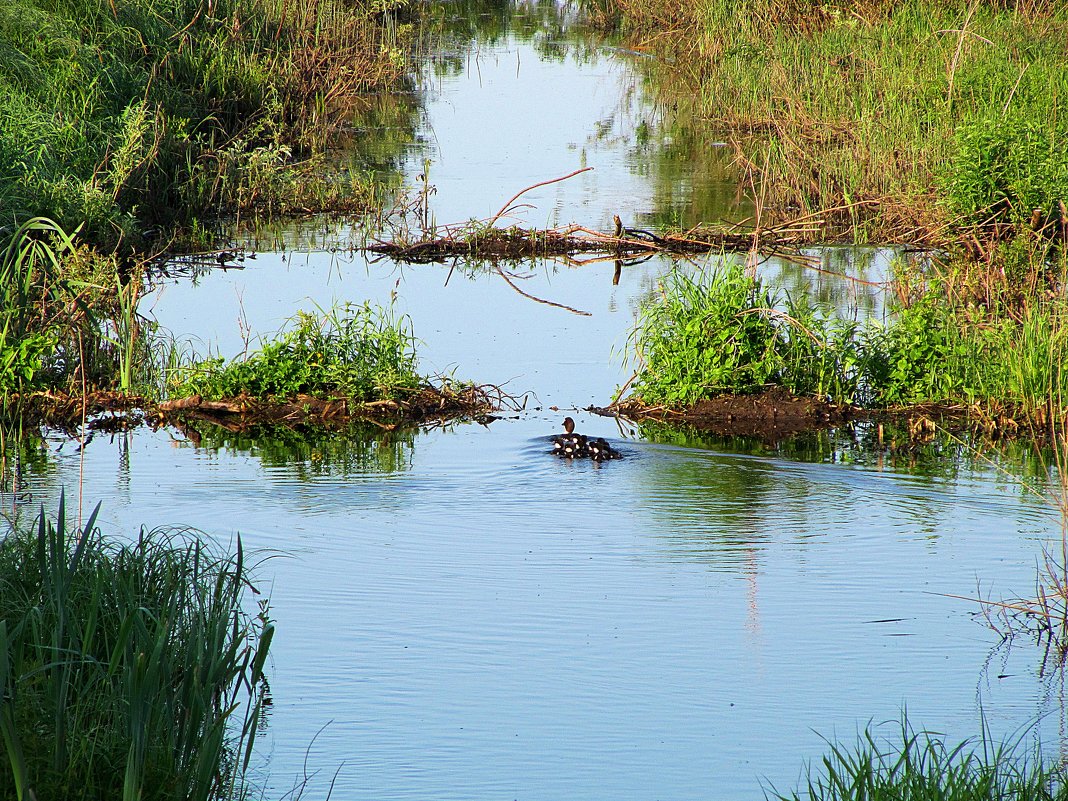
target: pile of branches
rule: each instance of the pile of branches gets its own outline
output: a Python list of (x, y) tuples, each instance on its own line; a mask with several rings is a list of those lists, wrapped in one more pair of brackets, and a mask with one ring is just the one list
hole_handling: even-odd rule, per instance
[(456, 230), (446, 229), (443, 235), (428, 237), (415, 242), (379, 242), (368, 246), (366, 250), (405, 263), (444, 262), (452, 258), (513, 259), (554, 257), (593, 253), (624, 259), (631, 259), (659, 253), (686, 255), (714, 252), (758, 252), (766, 256), (796, 257), (804, 245), (810, 242), (821, 229), (818, 221), (810, 218), (765, 228), (747, 228), (742, 224), (727, 226), (703, 226), (683, 231), (657, 234), (646, 230), (624, 227), (616, 216), (616, 231), (602, 232), (575, 225), (560, 229), (499, 228), (471, 225)]
[(491, 219), (442, 228), (424, 232), (418, 241), (377, 242), (366, 247), (367, 251), (407, 263), (433, 263), (458, 258), (497, 260), (573, 256), (581, 254), (594, 254), (620, 260), (638, 259), (659, 253), (687, 255), (721, 251), (759, 253), (765, 256), (797, 257), (802, 246), (818, 241), (824, 236), (824, 220), (818, 215), (810, 214), (793, 221), (767, 227), (745, 221), (732, 225), (696, 227), (688, 230), (657, 234), (643, 229), (625, 227), (618, 215), (614, 217), (614, 232), (601, 232), (573, 224), (561, 229), (495, 228), (497, 221), (519, 208), (514, 203), (523, 194), (535, 188), (563, 181), (593, 168), (587, 167), (561, 177), (533, 184), (517, 192)]

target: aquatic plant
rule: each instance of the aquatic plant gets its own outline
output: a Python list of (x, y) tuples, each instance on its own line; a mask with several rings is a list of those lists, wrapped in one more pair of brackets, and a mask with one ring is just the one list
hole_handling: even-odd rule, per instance
[(999, 801), (1004, 798), (1019, 801), (1049, 801), (1068, 797), (1068, 787), (1063, 767), (1044, 763), (1039, 755), (1022, 754), (1018, 743), (994, 743), (985, 730), (978, 742), (966, 741), (954, 745), (947, 743), (942, 735), (926, 731), (916, 731), (903, 715), (899, 741), (880, 737), (869, 725), (860, 736), (858, 745), (850, 746), (830, 741), (830, 752), (821, 759), (819, 769), (809, 766), (803, 788), (784, 795), (772, 791), (769, 797), (785, 801), (855, 801), (939, 799), (943, 801)]
[(197, 362), (175, 371), (168, 386), (173, 397), (192, 395), (218, 399), (247, 395), (258, 398), (285, 399), (301, 395), (321, 397), (342, 397), (361, 402), (391, 399), (400, 389), (415, 389), (427, 383), (416, 372), (415, 339), (407, 319), (395, 317), (391, 311), (365, 304), (361, 306), (347, 304), (316, 315), (301, 311), (292, 322), (292, 327), (262, 345), (261, 350), (248, 356), (228, 361), (218, 357)]
[(854, 400), (861, 382), (861, 351), (854, 323), (827, 316), (803, 296), (787, 296), (785, 305), (756, 278), (748, 275), (735, 263), (695, 276), (673, 272), (659, 293), (642, 306), (639, 320), (631, 336), (631, 348), (641, 365), (632, 391), (647, 404), (686, 405), (727, 392), (745, 394), (776, 385), (798, 394), (831, 397), (846, 404)]
[(642, 364), (633, 391), (649, 404), (685, 405), (726, 391), (749, 392), (769, 384), (779, 370), (780, 362), (776, 347), (777, 329), (769, 314), (775, 303), (758, 279), (747, 276), (733, 264), (719, 271), (695, 278), (676, 271), (669, 276), (659, 296), (642, 305), (639, 322), (631, 337), (632, 348)]
[(660, 294), (645, 302), (629, 343), (640, 364), (632, 393), (647, 405), (687, 406), (722, 393), (744, 394), (777, 385), (795, 394), (878, 408), (955, 403), (981, 416), (1018, 418), (1042, 429), (1062, 425), (1068, 417), (1068, 375), (1061, 367), (1060, 355), (1068, 345), (1068, 304), (1056, 299), (1030, 305), (1013, 318), (973, 304), (955, 305), (945, 302), (946, 290), (934, 281), (909, 305), (898, 304), (886, 322), (871, 320), (861, 324), (822, 310), (802, 295), (780, 299), (735, 265), (729, 265), (694, 277), (675, 272), (665, 281)]
[(235, 554), (226, 554), (187, 531), (145, 528), (131, 540), (108, 540), (95, 528), (99, 506), (78, 529), (62, 495), (54, 521), (42, 510), (33, 528), (14, 530), (0, 541), (0, 734), (5, 760), (0, 776), (0, 795), (21, 801), (37, 798), (202, 801), (237, 798), (245, 791), (244, 775), (260, 720), (266, 688), (263, 670), (273, 632), (265, 601), (253, 617), (244, 608), (245, 590), (251, 588), (248, 563), (239, 540)]
[(61, 335), (60, 329), (66, 326), (73, 315), (70, 306), (73, 299), (59, 276), (62, 258), (76, 249), (73, 240), (55, 223), (44, 218), (33, 218), (25, 222), (12, 233), (0, 258), (0, 394), (4, 395), (33, 386), (46, 360), (51, 357)]

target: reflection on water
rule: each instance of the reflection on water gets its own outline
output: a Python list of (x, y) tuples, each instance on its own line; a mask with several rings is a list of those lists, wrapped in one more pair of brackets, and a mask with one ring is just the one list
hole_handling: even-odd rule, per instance
[[(621, 359), (637, 308), (671, 269), (711, 269), (719, 256), (678, 263), (662, 257), (624, 268), (613, 285), (613, 265), (542, 261), (519, 267), (526, 292), (592, 312), (584, 318), (522, 298), (490, 270), (469, 264), (402, 266), (335, 249), (309, 232), (305, 251), (263, 252), (243, 268), (162, 280), (145, 305), (178, 337), (196, 336), (228, 356), (242, 351), (244, 332), (273, 332), (299, 309), (367, 299), (411, 316), (424, 370), (497, 383), (528, 400), (522, 414), (415, 434), (361, 430), (239, 434), (201, 429), (197, 438), (151, 429), (95, 438), (83, 449), (54, 436), (30, 446), (21, 473), (34, 498), (53, 506), (62, 486), (91, 504), (103, 498), (102, 526), (123, 537), (144, 524), (184, 524), (228, 544), (239, 531), (247, 548), (288, 555), (260, 567), (278, 629), (269, 675), (275, 704), (257, 759), (265, 797), (282, 797), (307, 770), (319, 771), (306, 797), (333, 796), (348, 799), (592, 798), (650, 799), (758, 798), (765, 779), (786, 790), (836, 733), (847, 741), (868, 721), (896, 720), (906, 704), (912, 721), (957, 737), (974, 736), (984, 723), (999, 737), (1044, 714), (1035, 734), (1056, 749), (1066, 717), (1056, 683), (1031, 647), (996, 652), (997, 639), (973, 620), (974, 605), (948, 596), (1007, 595), (1032, 587), (1036, 554), (1059, 529), (1049, 507), (1020, 488), (1020, 477), (1045, 480), (1039, 458), (1011, 452), (994, 467), (948, 439), (909, 452), (870, 446), (877, 431), (860, 425), (776, 445), (702, 437), (648, 426), (632, 429), (582, 410), (605, 401), (631, 376)], [(411, 183), (430, 157), (436, 219), (463, 220), (491, 213), (519, 187), (592, 163), (598, 170), (530, 197), (526, 220), (603, 223), (615, 212), (636, 220), (721, 216), (739, 207), (735, 194), (715, 195), (720, 168), (690, 155), (642, 95), (627, 56), (593, 42), (584, 50), (562, 45), (555, 4), (508, 6), (485, 3), (454, 17), (452, 60), (428, 68), (421, 138), (397, 158)], [(811, 294), (830, 307), (879, 316), (888, 253), (835, 250), (820, 253), (819, 271), (775, 259), (760, 267), (770, 285)], [(603, 465), (554, 459), (548, 441), (568, 414), (587, 435), (608, 437), (626, 456)], [(664, 166), (698, 165), (690, 185)], [(545, 35), (507, 32), (520, 17)]]
[(326, 476), (346, 477), (355, 474), (388, 474), (409, 470), (416, 437), (412, 431), (390, 430), (370, 424), (353, 424), (342, 430), (307, 427), (292, 429), (278, 426), (256, 427), (236, 432), (211, 424), (201, 424), (194, 430), (188, 427), (184, 432), (189, 444), (209, 452), (223, 451), (255, 458), (264, 468), (276, 471), (282, 469), (296, 481), (310, 481)]

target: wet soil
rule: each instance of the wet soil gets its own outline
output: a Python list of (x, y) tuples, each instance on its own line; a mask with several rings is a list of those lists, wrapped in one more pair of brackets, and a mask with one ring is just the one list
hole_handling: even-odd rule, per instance
[(978, 434), (989, 442), (1024, 435), (1040, 440), (1047, 433), (1039, 420), (1039, 425), (1022, 423), (1009, 411), (997, 413), (968, 406), (936, 404), (873, 410), (857, 406), (833, 404), (810, 397), (797, 397), (777, 386), (760, 393), (749, 395), (725, 395), (699, 402), (691, 407), (678, 409), (648, 405), (632, 398), (607, 408), (590, 410), (604, 414), (625, 417), (636, 421), (651, 420), (691, 427), (699, 431), (730, 437), (736, 436), (753, 437), (768, 443), (778, 443), (795, 435), (837, 427), (856, 421), (867, 421), (878, 425), (879, 442), (882, 446), (882, 424), (892, 425), (895, 432), (900, 432), (903, 445), (923, 443), (931, 440), (939, 430), (960, 434)]
[(772, 388), (758, 394), (748, 395), (725, 395), (703, 401), (684, 409), (671, 409), (661, 406), (649, 406), (635, 399), (626, 400), (605, 411), (637, 420), (653, 419), (664, 422), (688, 425), (700, 430), (724, 436), (750, 436), (773, 442), (801, 433), (837, 426), (867, 415), (857, 407), (835, 405), (813, 398), (795, 397), (782, 388)]
[(37, 393), (16, 399), (9, 409), (21, 412), (25, 421), (49, 426), (74, 433), (81, 430), (111, 432), (134, 428), (144, 423), (153, 427), (174, 426), (184, 431), (199, 420), (236, 432), (266, 425), (292, 427), (311, 425), (340, 428), (355, 422), (371, 423), (386, 430), (407, 426), (427, 426), (462, 418), (475, 418), (499, 408), (510, 400), (498, 388), (490, 386), (443, 385), (413, 388), (393, 400), (353, 403), (344, 398), (322, 398), (304, 395), (280, 400), (268, 400), (244, 396), (219, 400), (209, 400), (196, 396), (156, 403), (144, 397), (109, 391), (90, 392), (83, 396), (58, 393)]

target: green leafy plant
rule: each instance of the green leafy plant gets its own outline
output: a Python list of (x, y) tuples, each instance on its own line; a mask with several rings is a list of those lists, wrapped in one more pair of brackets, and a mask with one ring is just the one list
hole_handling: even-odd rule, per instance
[(776, 348), (777, 332), (767, 313), (774, 308), (773, 299), (757, 279), (746, 276), (738, 266), (732, 266), (694, 279), (676, 271), (668, 278), (659, 295), (642, 306), (638, 325), (632, 334), (631, 343), (643, 366), (633, 391), (648, 403), (689, 404), (725, 391), (750, 392), (769, 383), (779, 369), (780, 361)]

